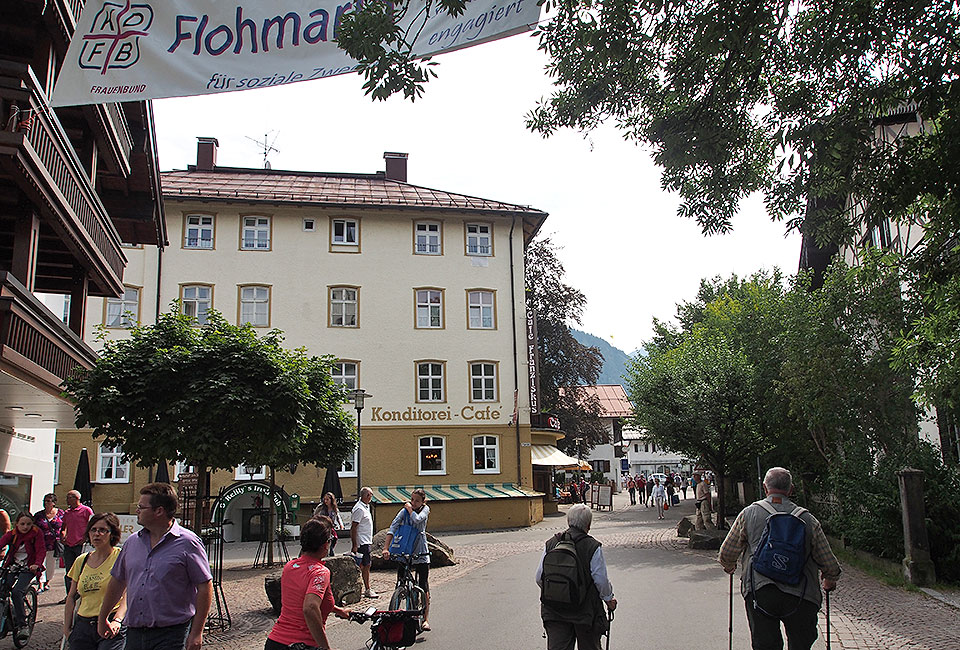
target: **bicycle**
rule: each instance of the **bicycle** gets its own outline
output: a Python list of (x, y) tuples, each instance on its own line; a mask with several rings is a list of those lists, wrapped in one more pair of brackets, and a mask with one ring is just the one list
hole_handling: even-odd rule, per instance
[(393, 611), (401, 610), (411, 612), (415, 612), (416, 630), (418, 634), (422, 632), (426, 595), (423, 589), (418, 585), (413, 570), (413, 561), (416, 557), (407, 553), (400, 555), (391, 555), (391, 559), (397, 562), (402, 569), (402, 573), (398, 577), (397, 584), (389, 602), (389, 608)]
[(419, 631), (419, 624), (416, 611), (402, 610), (378, 610), (372, 606), (363, 612), (355, 611), (350, 613), (348, 620), (362, 624), (368, 621), (372, 621), (371, 630), (371, 640), (367, 644), (367, 650), (380, 650), (390, 648), (404, 648), (414, 645)]
[(33, 631), (36, 622), (37, 604), (36, 576), (32, 581), (24, 597), (25, 628), (28, 632), (22, 639), (19, 633), (21, 629), (16, 623), (13, 605), (12, 587), (20, 573), (29, 570), (26, 564), (15, 562), (10, 565), (0, 569), (0, 638), (4, 638), (9, 634), (13, 633), (14, 646), (19, 649), (26, 646)]

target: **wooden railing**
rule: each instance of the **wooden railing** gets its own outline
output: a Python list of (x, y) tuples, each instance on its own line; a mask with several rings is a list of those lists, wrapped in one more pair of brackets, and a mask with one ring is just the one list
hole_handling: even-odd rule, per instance
[[(48, 180), (48, 187), (42, 187), (41, 191), (54, 198), (52, 207), (61, 217), (67, 230), (75, 234), (80, 242), (86, 241), (95, 253), (92, 258), (103, 260), (101, 272), (112, 275), (107, 284), (117, 287), (121, 285), (122, 273), (126, 263), (119, 236), (64, 130), (52, 109), (38, 81), (29, 67), (23, 65), (17, 72), (22, 88), (10, 89), (0, 86), (0, 100), (9, 90), (9, 100), (2, 103), (19, 105), (22, 117), (27, 108), (31, 114), (22, 145), (23, 154)], [(0, 75), (5, 76), (11, 73), (7, 63)], [(28, 101), (22, 101), (23, 90), (29, 93)]]

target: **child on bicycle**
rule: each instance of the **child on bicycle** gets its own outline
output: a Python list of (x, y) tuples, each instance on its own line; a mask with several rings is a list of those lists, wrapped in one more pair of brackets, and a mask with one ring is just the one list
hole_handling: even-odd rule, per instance
[(27, 512), (21, 512), (17, 516), (14, 528), (0, 537), (0, 547), (5, 553), (3, 568), (9, 567), (17, 561), (23, 568), (15, 574), (8, 574), (6, 588), (11, 589), (17, 635), (24, 639), (29, 638), (30, 632), (25, 626), (26, 622), (24, 599), (32, 581), (39, 575), (42, 570), (46, 553), (46, 545), (43, 532), (36, 526), (32, 515)]
[[(425, 531), (430, 510), (426, 503), (426, 494), (422, 488), (415, 488), (411, 494), (410, 501), (405, 503), (394, 519), (385, 538), (383, 554), (383, 559), (390, 559), (389, 547), (399, 527), (408, 522), (419, 531), (412, 555), (412, 568), (416, 574), (418, 585), (423, 591), (425, 595), (423, 622), (421, 628), (425, 632), (431, 630), (428, 620), (430, 597), (428, 577), (429, 576), (430, 556), (427, 544)], [(403, 579), (404, 567), (400, 565), (398, 572), (398, 581)]]

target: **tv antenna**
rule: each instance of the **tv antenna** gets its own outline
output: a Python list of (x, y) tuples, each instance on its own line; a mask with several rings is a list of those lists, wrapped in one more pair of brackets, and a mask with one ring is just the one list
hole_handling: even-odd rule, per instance
[[(262, 141), (248, 136), (244, 136), (248, 139), (256, 143), (263, 152), (263, 169), (272, 169), (268, 157), (272, 152), (279, 153), (279, 150), (273, 146), (279, 134), (279, 131), (270, 131), (265, 133)], [(269, 140), (270, 133), (274, 133), (273, 139)]]

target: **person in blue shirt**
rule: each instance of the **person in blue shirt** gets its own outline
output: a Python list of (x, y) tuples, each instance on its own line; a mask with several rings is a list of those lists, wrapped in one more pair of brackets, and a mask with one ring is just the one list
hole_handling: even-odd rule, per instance
[[(410, 501), (406, 502), (395, 517), (385, 538), (383, 556), (385, 560), (390, 558), (389, 548), (396, 533), (400, 526), (408, 522), (417, 529), (420, 533), (414, 546), (412, 563), (418, 584), (425, 594), (424, 615), (422, 626), (423, 631), (431, 631), (428, 620), (430, 604), (429, 578), (430, 556), (425, 532), (430, 509), (426, 504), (426, 494), (422, 488), (415, 488), (411, 494)], [(398, 579), (402, 577), (403, 567), (398, 568)]]

